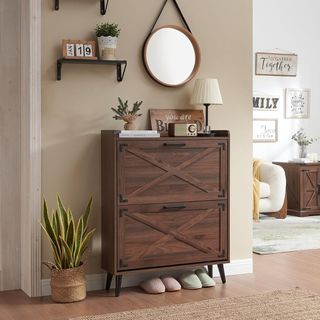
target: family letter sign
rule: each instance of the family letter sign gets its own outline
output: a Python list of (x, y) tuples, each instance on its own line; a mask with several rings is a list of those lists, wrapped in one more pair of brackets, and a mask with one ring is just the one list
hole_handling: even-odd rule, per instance
[(297, 74), (297, 62), (298, 56), (295, 54), (289, 54), (267, 53), (256, 53), (256, 75), (260, 75), (283, 76), (290, 76), (295, 77)]

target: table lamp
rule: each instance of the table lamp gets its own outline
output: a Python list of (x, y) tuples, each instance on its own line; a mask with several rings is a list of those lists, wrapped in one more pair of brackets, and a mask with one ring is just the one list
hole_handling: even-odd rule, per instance
[(207, 137), (216, 135), (210, 132), (210, 128), (208, 125), (208, 109), (209, 105), (221, 105), (223, 104), (219, 86), (217, 79), (196, 79), (191, 97), (190, 104), (195, 105), (204, 105), (206, 108), (205, 127), (204, 125), (203, 133), (198, 133), (198, 137), (199, 136)]

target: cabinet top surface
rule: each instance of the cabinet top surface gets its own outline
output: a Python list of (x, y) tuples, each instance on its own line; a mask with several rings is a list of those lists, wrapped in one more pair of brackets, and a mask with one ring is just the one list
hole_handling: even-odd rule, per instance
[(285, 162), (273, 162), (271, 163), (280, 165), (293, 166), (319, 166), (320, 164), (320, 162), (306, 163), (301, 163)]
[(229, 138), (231, 133), (227, 130), (215, 130), (210, 132), (215, 133), (216, 133), (216, 136), (212, 137), (202, 137), (198, 136), (194, 137), (186, 136), (176, 137), (178, 136), (173, 137), (167, 136), (162, 136), (154, 138), (144, 137), (127, 137), (119, 138), (118, 135), (121, 132), (114, 130), (101, 130), (101, 134), (113, 134), (115, 138), (119, 139), (120, 140), (127, 140), (125, 139), (133, 140), (137, 139), (139, 140), (143, 139), (144, 140), (158, 140), (179, 139), (188, 139), (192, 140), (197, 139), (203, 139), (205, 140), (210, 139), (214, 139)]

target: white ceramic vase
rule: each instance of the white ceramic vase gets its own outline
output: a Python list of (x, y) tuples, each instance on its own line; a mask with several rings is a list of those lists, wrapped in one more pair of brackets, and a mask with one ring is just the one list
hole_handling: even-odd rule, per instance
[(106, 36), (100, 36), (102, 37), (98, 37), (99, 56), (101, 60), (115, 60), (116, 47), (117, 43), (117, 37), (113, 37), (109, 36), (105, 37)]

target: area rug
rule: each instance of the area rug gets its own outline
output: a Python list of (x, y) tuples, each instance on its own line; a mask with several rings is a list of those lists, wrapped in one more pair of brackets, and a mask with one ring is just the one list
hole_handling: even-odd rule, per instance
[(313, 320), (320, 319), (320, 295), (298, 288), (286, 291), (278, 291), (250, 296), (207, 300), (198, 302), (188, 303), (163, 307), (122, 312), (95, 316), (73, 318), (69, 320), (192, 320), (196, 319), (201, 320), (215, 319), (224, 320), (303, 320)]
[(320, 249), (320, 216), (304, 217), (287, 216), (285, 219), (277, 219), (264, 215), (260, 215), (260, 222), (253, 222), (253, 253), (266, 254), (315, 249)]

